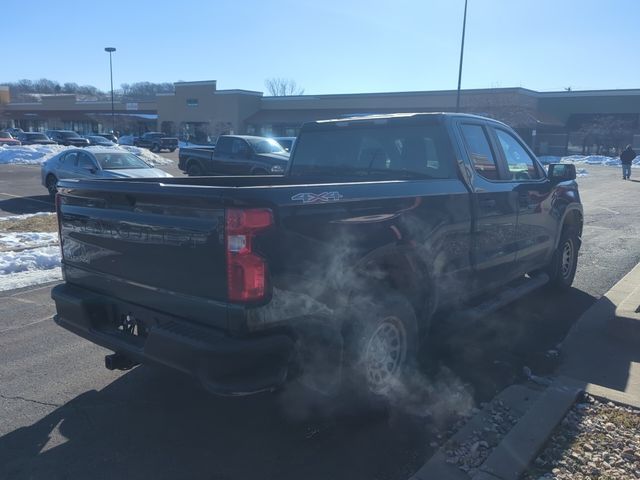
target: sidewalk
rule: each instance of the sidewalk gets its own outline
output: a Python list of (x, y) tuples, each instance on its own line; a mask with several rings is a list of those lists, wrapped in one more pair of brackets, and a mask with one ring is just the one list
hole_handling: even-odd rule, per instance
[(640, 313), (635, 311), (640, 309), (640, 263), (583, 315), (570, 332), (565, 341), (562, 350), (565, 359), (559, 370), (559, 374), (585, 383), (585, 390), (593, 395), (640, 408)]

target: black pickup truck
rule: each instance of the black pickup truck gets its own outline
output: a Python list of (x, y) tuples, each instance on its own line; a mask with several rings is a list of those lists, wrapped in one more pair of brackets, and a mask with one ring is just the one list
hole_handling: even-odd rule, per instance
[(243, 135), (223, 135), (218, 138), (215, 148), (207, 147), (181, 148), (179, 152), (179, 168), (190, 176), (211, 175), (282, 175), (288, 166), (289, 153), (274, 139), (263, 137)]
[(134, 138), (134, 145), (140, 147), (149, 149), (153, 152), (159, 152), (162, 150), (167, 150), (171, 152), (175, 151), (178, 147), (178, 137), (170, 137), (161, 132), (148, 132), (139, 137)]
[(411, 362), (436, 310), (480, 298), (494, 305), (504, 305), (504, 292), (528, 291), (544, 284), (561, 290), (572, 285), (584, 221), (573, 165), (552, 164), (547, 173), (521, 139), (505, 124), (477, 116), (452, 114), (402, 114), (305, 123), (284, 176), (265, 176), (59, 181), (56, 203), (61, 237), (65, 282), (53, 288), (57, 324), (116, 353), (106, 357), (107, 368), (128, 369), (138, 363), (161, 364), (192, 375), (213, 393), (235, 395), (276, 389), (288, 379), (297, 378), (321, 392), (332, 392), (344, 384), (364, 386), (369, 393), (385, 393)]

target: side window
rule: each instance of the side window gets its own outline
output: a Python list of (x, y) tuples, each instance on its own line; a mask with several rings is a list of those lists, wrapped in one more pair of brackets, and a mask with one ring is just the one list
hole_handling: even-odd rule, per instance
[(503, 130), (499, 129), (495, 129), (496, 134), (507, 162), (509, 173), (512, 179), (519, 180), (534, 180), (542, 177), (533, 159), (514, 136)]
[(78, 156), (77, 152), (71, 152), (67, 154), (62, 158), (62, 163), (67, 167), (73, 167), (76, 165), (77, 161), (77, 156)]
[(499, 174), (496, 161), (492, 151), (485, 131), (483, 127), (479, 125), (467, 124), (462, 124), (461, 128), (463, 136), (467, 145), (467, 149), (475, 169), (483, 177), (490, 180), (499, 180)]
[(242, 155), (247, 153), (249, 149), (247, 145), (244, 140), (238, 139), (233, 139), (232, 149), (232, 153), (234, 154), (238, 154)]
[(91, 168), (95, 168), (95, 164), (89, 155), (83, 152), (82, 152), (78, 154), (78, 167), (87, 169)]
[(223, 154), (227, 154), (231, 153), (231, 149), (233, 141), (233, 139), (226, 137), (224, 137), (219, 139), (216, 145), (215, 149), (218, 153)]

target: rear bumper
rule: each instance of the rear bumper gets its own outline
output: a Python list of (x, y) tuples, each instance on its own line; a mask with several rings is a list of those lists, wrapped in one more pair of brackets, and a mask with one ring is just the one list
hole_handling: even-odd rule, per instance
[[(94, 343), (124, 355), (138, 362), (163, 365), (196, 377), (208, 391), (223, 395), (243, 395), (276, 389), (286, 380), (294, 349), (293, 339), (283, 334), (274, 334), (266, 336), (237, 338), (229, 336), (219, 330), (194, 324), (182, 319), (130, 304), (68, 284), (55, 286), (52, 293), (58, 311), (53, 320), (60, 326)], [(144, 337), (126, 334), (116, 328), (117, 322), (122, 312), (130, 313), (143, 324), (147, 333)]]

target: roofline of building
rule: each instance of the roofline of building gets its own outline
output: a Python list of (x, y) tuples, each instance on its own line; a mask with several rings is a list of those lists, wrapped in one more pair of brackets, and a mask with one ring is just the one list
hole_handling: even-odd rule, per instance
[[(279, 100), (297, 100), (345, 98), (352, 97), (362, 98), (371, 97), (383, 97), (406, 96), (418, 95), (425, 96), (455, 95), (458, 90), (434, 90), (430, 91), (414, 91), (392, 92), (357, 93), (335, 94), (301, 95), (279, 96), (264, 96), (264, 100), (272, 101)], [(504, 93), (515, 92), (533, 96), (537, 96), (540, 92), (520, 87), (505, 87), (501, 88), (471, 89), (462, 89), (460, 93)]]
[(242, 94), (253, 95), (263, 97), (263, 92), (257, 91), (248, 90), (240, 89), (227, 89), (223, 90), (216, 90), (215, 95), (222, 94)]
[(191, 85), (217, 85), (217, 81), (215, 80), (207, 80), (203, 81), (185, 81), (173, 82), (174, 86)]

